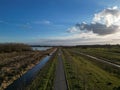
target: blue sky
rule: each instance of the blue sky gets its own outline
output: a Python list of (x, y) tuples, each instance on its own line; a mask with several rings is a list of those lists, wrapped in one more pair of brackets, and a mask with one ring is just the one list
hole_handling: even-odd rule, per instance
[[(74, 43), (75, 44), (80, 44), (81, 40), (82, 39), (78, 36), (81, 36), (80, 32), (74, 33), (68, 33), (67, 30), (74, 26), (76, 23), (80, 23), (85, 22), (89, 24), (91, 23), (94, 17), (95, 13), (99, 13), (100, 12), (106, 8), (117, 6), (118, 8), (120, 5), (120, 1), (118, 0), (0, 0), (0, 43), (11, 42), (20, 42), (32, 44), (64, 44), (68, 39), (71, 45)], [(73, 36), (77, 38), (70, 38)], [(93, 42), (90, 44), (96, 44), (95, 42), (93, 43)], [(72, 42), (74, 41), (74, 39), (76, 40), (76, 42)], [(89, 44), (89, 41), (88, 43), (85, 44)], [(52, 43), (49, 42), (53, 41), (52, 42)], [(65, 43), (68, 44), (70, 44), (69, 43)]]

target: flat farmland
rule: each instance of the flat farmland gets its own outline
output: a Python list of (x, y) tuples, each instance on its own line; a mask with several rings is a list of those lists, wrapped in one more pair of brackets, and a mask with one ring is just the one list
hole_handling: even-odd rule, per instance
[[(50, 57), (43, 67), (39, 69), (34, 78), (25, 86), (20, 83), (18, 84), (22, 86), (21, 87), (17, 89), (20, 90), (31, 90), (120, 90), (120, 59), (119, 54), (120, 56), (119, 46), (112, 46), (108, 48), (108, 46), (97, 46), (99, 47), (91, 46), (77, 47), (73, 46), (75, 47), (58, 47), (49, 49), (45, 51), (28, 51), (5, 53), (0, 53), (1, 57), (0, 57), (2, 61), (0, 63), (1, 72), (0, 76), (1, 80), (1, 90), (2, 90), (9, 85), (13, 88), (14, 88), (15, 82), (11, 85), (12, 82), (18, 78), (20, 78), (25, 75), (24, 74), (25, 72), (29, 72), (29, 71), (33, 66), (37, 66), (37, 62), (42, 63), (42, 58), (46, 56)], [(4, 90), (11, 90), (8, 86), (8, 88)], [(50, 54), (50, 53), (54, 51), (54, 53)]]
[[(116, 49), (112, 50), (114, 51), (110, 50), (112, 52), (106, 51), (110, 49), (104, 48), (103, 47), (104, 51), (102, 49), (98, 48), (91, 48), (85, 49), (77, 47), (78, 48), (72, 47), (74, 48), (64, 48), (63, 51), (63, 57), (65, 70), (68, 84), (70, 90), (120, 90), (120, 68), (118, 67), (113, 66), (108, 64), (108, 63), (101, 62), (87, 56), (85, 55), (87, 54), (92, 55), (98, 57), (96, 58), (102, 57), (103, 60), (103, 55), (107, 60), (110, 59), (109, 62), (111, 62), (119, 64), (119, 57), (120, 53), (119, 53), (117, 48), (115, 52), (114, 50)], [(110, 53), (113, 53), (111, 56)], [(112, 59), (109, 58), (113, 57), (112, 58)], [(106, 55), (107, 57), (104, 56)], [(82, 55), (81, 53), (82, 51)], [(83, 54), (84, 52), (84, 56)], [(117, 61), (116, 59), (117, 57)]]

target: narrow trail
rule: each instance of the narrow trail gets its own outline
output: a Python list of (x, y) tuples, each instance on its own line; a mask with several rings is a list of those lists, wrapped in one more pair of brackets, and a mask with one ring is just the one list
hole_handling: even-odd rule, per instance
[(104, 60), (90, 55), (83, 53), (72, 51), (75, 53), (77, 53), (88, 57), (101, 62), (111, 65), (115, 67), (120, 68), (120, 65), (107, 61)]
[(115, 64), (111, 62), (103, 60), (93, 56), (81, 53), (81, 54), (91, 58), (97, 60), (108, 64), (114, 66), (118, 68), (120, 68), (120, 65)]
[(54, 85), (54, 90), (67, 90), (67, 85), (65, 75), (63, 63), (61, 54), (62, 54), (60, 49), (59, 48), (58, 57), (58, 63), (56, 69), (56, 73)]

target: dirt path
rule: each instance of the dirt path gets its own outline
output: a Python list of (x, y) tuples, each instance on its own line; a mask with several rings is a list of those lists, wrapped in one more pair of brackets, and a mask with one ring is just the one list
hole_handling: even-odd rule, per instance
[(103, 60), (93, 56), (81, 53), (82, 54), (93, 59), (106, 63), (116, 67), (120, 68), (120, 65), (115, 64), (108, 61)]
[(86, 56), (98, 61), (111, 65), (115, 67), (120, 68), (120, 65), (107, 61), (104, 60), (90, 55), (83, 53), (78, 52), (74, 52), (74, 53), (78, 53), (82, 55)]
[(62, 54), (60, 49), (59, 48), (58, 57), (58, 63), (56, 69), (56, 75), (54, 85), (54, 90), (67, 90), (67, 85), (65, 76), (63, 63), (61, 54)]

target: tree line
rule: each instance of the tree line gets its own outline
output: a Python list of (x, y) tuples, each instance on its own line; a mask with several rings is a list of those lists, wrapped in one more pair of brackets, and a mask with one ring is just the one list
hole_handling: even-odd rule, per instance
[(5, 44), (0, 44), (0, 53), (9, 52), (18, 52), (27, 51), (31, 51), (32, 49), (29, 45), (21, 43), (3, 43)]

